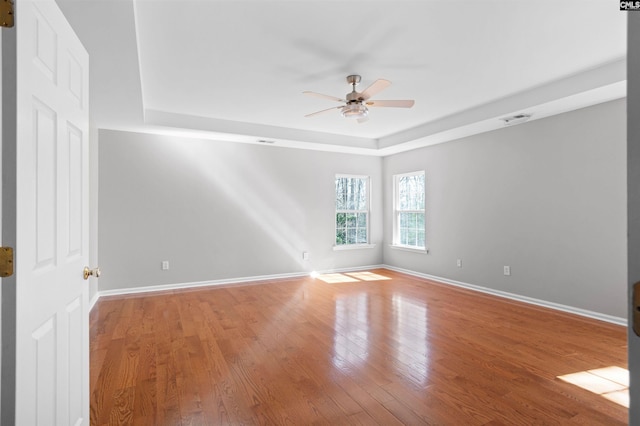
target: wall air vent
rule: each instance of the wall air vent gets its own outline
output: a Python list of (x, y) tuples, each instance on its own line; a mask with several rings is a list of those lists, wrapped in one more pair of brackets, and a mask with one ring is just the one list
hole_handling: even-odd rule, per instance
[(527, 121), (531, 118), (531, 114), (520, 114), (512, 116), (503, 118), (500, 119), (504, 122), (505, 126), (509, 126), (522, 123)]

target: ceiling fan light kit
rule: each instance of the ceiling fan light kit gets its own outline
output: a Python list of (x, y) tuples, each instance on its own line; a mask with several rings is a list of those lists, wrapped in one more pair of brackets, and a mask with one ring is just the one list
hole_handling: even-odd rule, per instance
[(361, 103), (350, 103), (341, 108), (341, 112), (342, 116), (346, 118), (365, 118), (368, 114), (368, 110), (366, 106)]
[(362, 92), (357, 92), (356, 87), (361, 81), (361, 75), (350, 75), (346, 77), (347, 82), (352, 86), (352, 91), (346, 95), (344, 99), (309, 91), (302, 92), (307, 95), (345, 103), (345, 105), (340, 107), (335, 107), (308, 114), (304, 117), (311, 117), (336, 109), (340, 109), (342, 117), (357, 119), (359, 123), (365, 122), (369, 111), (367, 107), (390, 107), (409, 108), (414, 105), (414, 100), (396, 100), (390, 101), (386, 100), (378, 101), (374, 101), (368, 100), (374, 95), (389, 86), (392, 82), (382, 79), (378, 79)]

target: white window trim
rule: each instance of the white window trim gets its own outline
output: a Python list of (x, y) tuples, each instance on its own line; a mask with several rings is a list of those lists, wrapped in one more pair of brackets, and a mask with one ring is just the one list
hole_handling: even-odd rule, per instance
[(343, 245), (334, 245), (333, 248), (334, 251), (352, 250), (361, 249), (371, 249), (376, 247), (376, 244), (345, 244)]
[(336, 174), (334, 181), (334, 194), (335, 192), (335, 180), (341, 178), (345, 178), (366, 179), (366, 207), (367, 223), (366, 227), (367, 243), (347, 244), (339, 245), (335, 244), (335, 238), (337, 233), (336, 220), (336, 213), (359, 213), (363, 210), (337, 210), (334, 204), (334, 213), (333, 217), (334, 225), (334, 242), (333, 251), (372, 248), (376, 246), (370, 243), (370, 226), (371, 216), (370, 212), (371, 200), (371, 180), (370, 176), (366, 175)]
[[(399, 204), (399, 195), (398, 187), (400, 178), (407, 176), (411, 176), (422, 175), (425, 180), (425, 192), (426, 190), (426, 179), (425, 170), (405, 173), (393, 175), (393, 235), (392, 234), (393, 241), (390, 247), (397, 249), (428, 254), (429, 250), (426, 243), (426, 204), (424, 210), (403, 210), (403, 212), (416, 213), (423, 213), (425, 216), (425, 233), (424, 237), (425, 243), (424, 247), (411, 246), (398, 243), (400, 237), (399, 226), (399, 214), (400, 212), (397, 207)], [(425, 204), (426, 202), (426, 193), (425, 195)]]
[(398, 250), (412, 252), (423, 254), (429, 254), (429, 248), (427, 247), (423, 248), (419, 248), (414, 246), (401, 245), (397, 244), (390, 244), (389, 247), (395, 250)]

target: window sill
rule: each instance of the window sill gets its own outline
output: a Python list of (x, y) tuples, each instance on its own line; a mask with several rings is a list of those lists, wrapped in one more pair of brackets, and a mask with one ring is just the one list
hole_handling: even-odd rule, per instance
[(398, 245), (392, 244), (388, 246), (395, 250), (407, 251), (417, 253), (425, 254), (429, 254), (429, 249), (427, 248), (417, 248), (417, 247)]
[(333, 248), (334, 251), (350, 250), (363, 249), (371, 249), (376, 247), (376, 245), (374, 244), (347, 244), (343, 245), (334, 245)]

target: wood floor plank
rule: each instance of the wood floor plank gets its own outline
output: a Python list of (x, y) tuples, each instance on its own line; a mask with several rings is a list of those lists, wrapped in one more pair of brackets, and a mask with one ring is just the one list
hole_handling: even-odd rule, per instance
[(113, 399), (114, 403), (109, 414), (109, 424), (114, 425), (133, 425), (134, 402), (135, 398), (135, 388), (131, 387), (120, 389), (113, 393)]
[(357, 274), (345, 275), (350, 281), (331, 283), (309, 277), (234, 285), (101, 298), (90, 314), (91, 373), (91, 424), (180, 425), (223, 424), (379, 424), (507, 425), (556, 424), (614, 425), (627, 423), (627, 408), (559, 379), (558, 376), (612, 366), (626, 368), (626, 328), (418, 278), (383, 269), (370, 271), (388, 279), (364, 281)]
[(137, 382), (135, 387), (134, 404), (134, 424), (141, 424), (152, 425), (156, 423), (157, 402), (156, 401), (156, 379), (145, 379)]
[(118, 388), (116, 384), (120, 382), (117, 376), (122, 358), (123, 349), (122, 348), (123, 344), (122, 339), (114, 339), (105, 356), (99, 365), (91, 364), (91, 368), (97, 368), (99, 371), (98, 375), (92, 373), (91, 377), (97, 377), (96, 382), (91, 385), (91, 420), (92, 424), (101, 424), (109, 422), (110, 411), (114, 403), (114, 395)]

